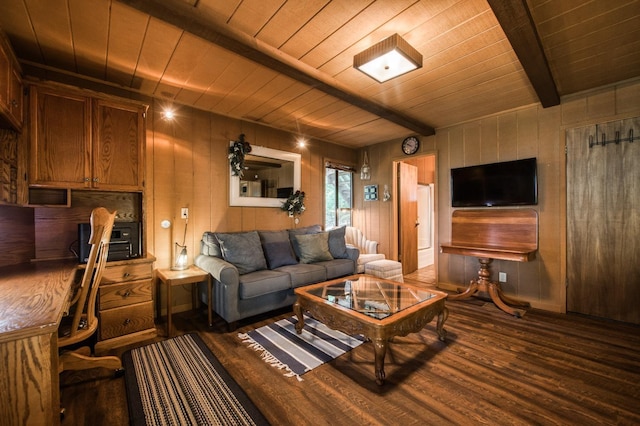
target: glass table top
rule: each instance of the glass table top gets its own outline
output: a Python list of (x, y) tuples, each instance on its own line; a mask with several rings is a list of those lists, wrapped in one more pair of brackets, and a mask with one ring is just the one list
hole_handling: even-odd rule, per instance
[(430, 291), (407, 286), (402, 283), (379, 280), (374, 277), (366, 276), (361, 276), (356, 279), (350, 279), (343, 281), (328, 283), (326, 285), (305, 289), (306, 293), (319, 297), (327, 301), (358, 312), (377, 319), (384, 319), (396, 313), (439, 295)]

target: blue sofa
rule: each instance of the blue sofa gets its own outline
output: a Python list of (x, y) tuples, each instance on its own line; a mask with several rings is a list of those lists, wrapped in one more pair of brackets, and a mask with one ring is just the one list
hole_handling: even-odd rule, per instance
[[(292, 305), (296, 299), (294, 288), (357, 273), (358, 249), (345, 245), (345, 227), (338, 228), (323, 232), (319, 224), (308, 227), (276, 231), (256, 231), (229, 233), (204, 232), (201, 242), (201, 252), (194, 261), (197, 266), (210, 273), (213, 279), (213, 310), (228, 323), (231, 329), (235, 328), (237, 321), (249, 317)], [(201, 287), (201, 298), (206, 301), (206, 289)]]

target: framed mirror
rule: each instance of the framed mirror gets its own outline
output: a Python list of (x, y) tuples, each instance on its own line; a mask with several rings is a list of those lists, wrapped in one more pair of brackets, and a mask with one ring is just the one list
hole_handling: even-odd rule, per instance
[(275, 207), (280, 207), (292, 192), (300, 188), (301, 182), (301, 154), (288, 152), (257, 146), (252, 146), (251, 153), (245, 156), (245, 169), (242, 177), (230, 175), (230, 206)]

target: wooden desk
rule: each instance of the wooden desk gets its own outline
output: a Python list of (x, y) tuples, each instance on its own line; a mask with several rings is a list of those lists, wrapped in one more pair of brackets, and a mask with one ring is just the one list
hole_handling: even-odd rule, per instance
[(494, 259), (526, 262), (534, 259), (537, 248), (538, 229), (537, 212), (532, 209), (484, 209), (480, 210), (455, 210), (452, 216), (452, 243), (440, 244), (443, 253), (478, 257), (480, 267), (478, 279), (472, 280), (468, 288), (460, 294), (448, 297), (453, 300), (469, 298), (480, 291), (488, 292), (493, 302), (502, 310), (517, 317), (523, 316), (527, 311), (509, 306), (528, 307), (530, 303), (517, 300), (506, 296), (502, 291), (499, 283), (490, 281), (489, 265)]
[[(192, 284), (194, 288), (192, 290), (192, 306), (195, 310), (198, 305), (198, 299), (197, 284), (206, 280), (208, 287), (208, 308), (208, 318), (209, 326), (212, 326), (212, 283), (210, 274), (206, 272), (194, 265), (185, 270), (157, 269), (156, 274), (158, 281), (158, 289), (157, 294), (161, 294), (159, 287), (161, 282), (166, 285), (167, 315), (167, 336), (172, 337), (172, 286), (179, 285)], [(159, 298), (158, 296), (157, 313), (158, 318), (161, 316)]]
[(57, 332), (63, 313), (66, 308), (77, 268), (77, 262), (40, 262), (0, 268), (0, 357), (3, 361), (0, 367), (0, 386), (4, 392), (0, 401), (0, 423), (5, 424), (44, 425), (56, 425), (60, 423), (60, 403), (57, 338)]

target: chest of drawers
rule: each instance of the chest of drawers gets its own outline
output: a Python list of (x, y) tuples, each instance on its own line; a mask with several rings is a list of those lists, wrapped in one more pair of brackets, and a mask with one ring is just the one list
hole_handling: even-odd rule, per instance
[(106, 267), (100, 284), (98, 309), (99, 323), (98, 342), (95, 350), (106, 350), (138, 341), (152, 338), (156, 336), (156, 330), (154, 322), (154, 309), (152, 289), (153, 277), (153, 264), (154, 258), (143, 258), (123, 261), (109, 262)]

